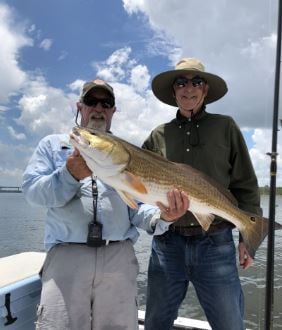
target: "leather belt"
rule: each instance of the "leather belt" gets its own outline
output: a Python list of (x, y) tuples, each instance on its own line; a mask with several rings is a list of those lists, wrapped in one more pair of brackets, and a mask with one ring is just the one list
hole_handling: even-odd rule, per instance
[(213, 233), (229, 227), (234, 227), (233, 225), (225, 221), (223, 221), (215, 225), (211, 225), (208, 231), (204, 231), (201, 226), (186, 226), (188, 227), (180, 226), (176, 226), (172, 225), (169, 227), (169, 231), (171, 231), (183, 236), (195, 236), (200, 235)]
[[(115, 243), (123, 242), (121, 240), (115, 241), (107, 240), (103, 240), (102, 242), (101, 240), (101, 245), (99, 246), (105, 246)], [(87, 246), (87, 245), (86, 241), (85, 243), (77, 242), (65, 242), (60, 244), (69, 245), (67, 244), (72, 245), (83, 245)]]

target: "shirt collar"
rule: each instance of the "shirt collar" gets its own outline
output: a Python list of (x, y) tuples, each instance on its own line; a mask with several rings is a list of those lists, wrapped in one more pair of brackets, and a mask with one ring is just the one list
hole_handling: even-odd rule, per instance
[[(176, 121), (179, 125), (187, 123), (188, 120), (189, 119), (181, 114), (179, 108), (176, 114)], [(202, 109), (196, 115), (192, 117), (191, 121), (197, 121), (201, 119), (207, 115), (206, 111), (205, 110), (205, 105), (203, 105)]]

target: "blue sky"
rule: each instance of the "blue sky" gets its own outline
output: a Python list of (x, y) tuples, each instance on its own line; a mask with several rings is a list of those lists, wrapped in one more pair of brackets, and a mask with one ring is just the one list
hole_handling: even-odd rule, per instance
[[(176, 109), (159, 102), (152, 94), (150, 84), (153, 77), (160, 72), (171, 69), (181, 57), (197, 57), (203, 61), (207, 71), (221, 75), (228, 84), (229, 92), (223, 99), (209, 106), (207, 111), (232, 115), (243, 131), (261, 185), (269, 184), (269, 157), (265, 154), (271, 150), (271, 132), (273, 105), (273, 90), (276, 38), (277, 0), (240, 0), (233, 2), (226, 0), (216, 0), (208, 2), (204, 0), (122, 0), (44, 0), (0, 0), (0, 122), (0, 185), (20, 185), (22, 173), (35, 146), (44, 135), (60, 132), (69, 132), (74, 123), (75, 104), (83, 82), (96, 77), (107, 79), (115, 89), (118, 110), (114, 118), (112, 128), (115, 134), (139, 145), (155, 126), (173, 118)], [(278, 183), (281, 187), (281, 156), (278, 157)], [(278, 138), (278, 150), (281, 155), (281, 134)]]

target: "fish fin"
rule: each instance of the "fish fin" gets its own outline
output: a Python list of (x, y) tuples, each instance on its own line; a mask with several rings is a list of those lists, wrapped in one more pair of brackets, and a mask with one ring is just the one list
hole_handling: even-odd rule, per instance
[(126, 191), (121, 191), (117, 190), (118, 193), (122, 200), (131, 208), (136, 209), (138, 208), (138, 204), (136, 202), (129, 193), (125, 192)]
[(124, 172), (123, 170), (124, 177), (128, 185), (132, 188), (138, 192), (143, 194), (147, 194), (148, 193), (146, 188), (140, 179), (136, 176), (130, 172), (125, 170)]
[[(249, 217), (249, 221), (248, 223), (243, 229), (239, 229), (241, 234), (247, 250), (251, 257), (254, 258), (255, 256), (256, 251), (259, 247), (268, 233), (268, 225), (269, 221), (268, 219), (248, 212), (243, 212)], [(276, 222), (275, 223), (275, 230), (277, 230), (282, 229), (282, 225)]]
[(194, 217), (196, 218), (204, 230), (207, 231), (209, 228), (215, 217), (213, 214), (205, 214), (195, 213), (193, 212)]

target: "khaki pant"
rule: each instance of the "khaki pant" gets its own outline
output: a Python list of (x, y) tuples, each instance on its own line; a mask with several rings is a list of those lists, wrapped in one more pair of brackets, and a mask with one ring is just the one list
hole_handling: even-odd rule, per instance
[(36, 330), (138, 330), (137, 307), (137, 290), (136, 279), (138, 271), (138, 264), (131, 241), (115, 243), (99, 248), (92, 248), (84, 245), (66, 244), (61, 244), (54, 247), (49, 251), (43, 268), (42, 279), (43, 284), (40, 304), (38, 308), (38, 318)]

